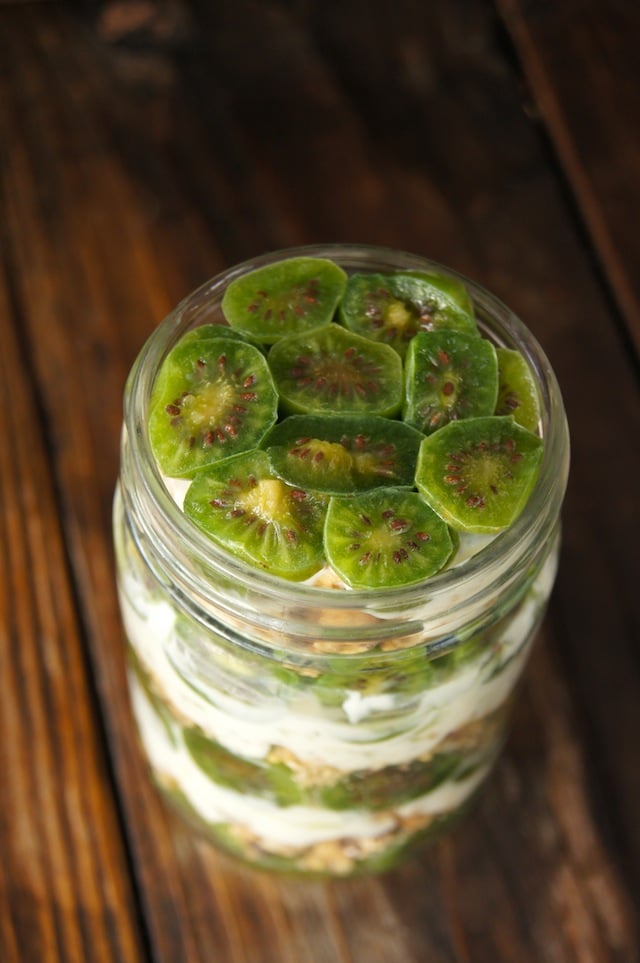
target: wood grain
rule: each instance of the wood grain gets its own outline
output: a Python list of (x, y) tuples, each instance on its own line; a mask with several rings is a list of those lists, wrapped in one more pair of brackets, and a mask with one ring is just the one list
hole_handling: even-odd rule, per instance
[[(640, 869), (638, 733), (640, 716), (637, 640), (637, 552), (627, 534), (637, 525), (638, 407), (634, 365), (564, 185), (574, 170), (555, 166), (536, 122), (524, 108), (519, 69), (506, 53), (494, 8), (483, 2), (398, 0), (375, 7), (356, 0), (332, 6), (309, 0), (209, 4), (193, 1), (181, 22), (190, 25), (178, 42), (108, 44), (90, 20), (55, 4), (5, 7), (0, 12), (0, 116), (8, 135), (2, 140), (3, 351), (0, 411), (11, 412), (1, 450), (4, 634), (0, 654), (9, 697), (0, 701), (3, 761), (9, 775), (0, 795), (0, 956), (3, 960), (134, 960), (247, 963), (496, 963), (627, 963), (637, 958)], [(210, 849), (158, 801), (138, 752), (125, 688), (110, 536), (110, 506), (117, 469), (122, 390), (128, 369), (149, 331), (182, 296), (226, 265), (271, 248), (334, 239), (386, 244), (434, 257), (484, 282), (518, 311), (546, 347), (563, 386), (575, 446), (558, 586), (514, 721), (513, 738), (478, 808), (453, 836), (390, 875), (370, 879), (312, 885), (249, 872)], [(639, 248), (633, 235), (626, 249), (625, 265)], [(615, 459), (615, 497), (610, 493), (612, 452)], [(617, 416), (608, 408), (614, 384)]]
[(2, 859), (0, 863), (0, 952), (3, 963), (31, 960), (142, 961), (136, 907), (111, 779), (83, 644), (52, 478), (49, 456), (43, 436), (44, 421), (37, 396), (32, 392), (30, 362), (7, 320), (23, 321), (22, 306), (3, 269), (0, 275), (0, 316), (3, 320), (0, 359), (0, 401), (3, 441), (0, 451), (0, 597), (0, 677), (3, 683), (0, 710)]
[(608, 2), (530, 3), (519, 0), (496, 0), (520, 57), (537, 109), (562, 164), (568, 189), (575, 195), (577, 210), (589, 234), (636, 352), (636, 358), (640, 357), (640, 286), (637, 268), (637, 243), (633, 226), (640, 217), (640, 197), (636, 177), (640, 162), (640, 70), (633, 40), (640, 31), (640, 7), (626, 0)]

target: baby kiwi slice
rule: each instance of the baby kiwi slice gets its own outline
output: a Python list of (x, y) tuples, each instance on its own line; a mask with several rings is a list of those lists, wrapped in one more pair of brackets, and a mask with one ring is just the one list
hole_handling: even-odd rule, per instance
[(191, 477), (206, 465), (256, 446), (277, 418), (277, 394), (266, 360), (258, 348), (239, 341), (223, 338), (204, 340), (192, 339), (188, 336), (172, 350), (163, 363), (154, 386), (150, 403), (149, 434), (154, 453), (163, 474), (174, 477)]
[(239, 331), (225, 324), (211, 323), (206, 323), (190, 330), (182, 337), (180, 344), (182, 345), (196, 341), (203, 341), (207, 342), (213, 340), (223, 338), (245, 342), (250, 341), (247, 337)]
[(460, 419), (494, 414), (498, 390), (498, 368), (496, 350), (490, 341), (475, 335), (441, 329), (433, 332), (420, 332), (411, 340), (406, 359), (406, 398), (404, 408), (404, 420), (426, 434), (430, 434), (449, 422)]
[(364, 413), (391, 416), (400, 411), (403, 389), (402, 363), (398, 354), (389, 346), (377, 343), (346, 330), (337, 324), (329, 323), (310, 332), (283, 338), (271, 348), (268, 357), (269, 365), (279, 393), (281, 405), (291, 413)]
[(349, 279), (340, 308), (340, 318), (346, 327), (358, 334), (391, 345), (403, 358), (410, 341), (420, 330), (428, 331), (444, 328), (478, 334), (474, 317), (439, 287), (431, 283), (424, 274), (400, 272), (395, 274), (354, 274)]
[(218, 544), (246, 562), (274, 575), (295, 581), (307, 578), (323, 565), (322, 534), (327, 498), (289, 485), (276, 476), (271, 468), (266, 451), (254, 450), (221, 461), (199, 472), (187, 491), (184, 507), (185, 513)]
[(437, 753), (430, 760), (414, 759), (400, 765), (389, 765), (380, 769), (355, 771), (347, 774), (334, 784), (323, 788), (321, 792), (322, 802), (329, 808), (339, 810), (351, 808), (362, 808), (375, 811), (383, 809), (389, 809), (429, 792), (447, 779), (453, 778), (457, 772), (463, 768), (464, 754), (460, 750), (444, 753)]
[(480, 533), (496, 533), (509, 526), (516, 518), (524, 506), (536, 481), (544, 444), (539, 437), (518, 425), (511, 417), (489, 416), (451, 422), (425, 439), (421, 444), (416, 473), (416, 485), (427, 501), (452, 528), (460, 531)]
[(248, 759), (231, 752), (200, 729), (186, 726), (183, 730), (184, 741), (188, 750), (196, 764), (216, 783), (244, 793), (250, 793), (260, 797), (271, 799), (281, 806), (293, 805), (302, 801), (302, 792), (296, 785), (291, 773), (284, 764), (267, 765), (252, 759)]
[(343, 294), (346, 283), (346, 273), (331, 260), (309, 257), (294, 257), (259, 268), (232, 281), (226, 289), (222, 302), (223, 313), (231, 326), (247, 335), (254, 341), (265, 344), (273, 344), (282, 337), (314, 328), (330, 321)]
[(330, 500), (325, 523), (324, 539), (326, 556), (330, 564), (349, 586), (358, 589), (377, 589), (412, 584), (432, 576), (443, 567), (452, 553), (453, 545), (447, 525), (426, 503), (419, 494), (413, 491), (385, 488), (346, 497), (333, 496)]
[(540, 417), (540, 404), (533, 375), (526, 361), (519, 351), (498, 347), (497, 352), (499, 383), (495, 415), (512, 415), (516, 422), (531, 431), (536, 431)]
[(474, 316), (474, 305), (467, 286), (459, 279), (455, 277), (438, 273), (415, 271), (409, 271), (408, 274), (423, 280), (435, 287), (457, 304), (461, 308), (469, 314)]
[(377, 416), (363, 416), (295, 415), (283, 420), (265, 438), (263, 442), (275, 473), (290, 484), (314, 491), (332, 494), (348, 494), (383, 486), (412, 487), (418, 450), (424, 435), (407, 425)]

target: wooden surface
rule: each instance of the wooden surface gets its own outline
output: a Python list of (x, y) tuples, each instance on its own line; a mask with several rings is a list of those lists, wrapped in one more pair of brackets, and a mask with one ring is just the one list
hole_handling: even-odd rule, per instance
[[(456, 0), (328, 3), (317, 0), (244, 0), (184, 3), (113, 0), (109, 6), (7, 3), (0, 6), (0, 628), (0, 960), (4, 963), (510, 963), (624, 963), (637, 959), (640, 868), (639, 448), (638, 351), (640, 344), (640, 71), (636, 65), (640, 7), (624, 0)], [(109, 508), (117, 470), (122, 388), (129, 366), (150, 330), (185, 293), (220, 269), (254, 254), (301, 242), (345, 240), (397, 246), (445, 262), (488, 286), (519, 312), (546, 348), (563, 388), (572, 433), (573, 466), (566, 506), (560, 575), (503, 760), (473, 816), (454, 835), (393, 874), (357, 881), (308, 885), (246, 872), (211, 851), (166, 813), (148, 781), (136, 746), (123, 678), (122, 637), (114, 590)]]

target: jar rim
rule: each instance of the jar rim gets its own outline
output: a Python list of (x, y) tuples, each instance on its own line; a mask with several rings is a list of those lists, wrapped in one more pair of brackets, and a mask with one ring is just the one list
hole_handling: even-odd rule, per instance
[[(429, 599), (443, 598), (452, 591), (467, 588), (471, 593), (480, 574), (484, 586), (494, 581), (504, 569), (505, 558), (520, 558), (535, 536), (549, 537), (553, 531), (565, 490), (568, 471), (569, 435), (560, 389), (545, 352), (528, 328), (503, 302), (480, 285), (448, 267), (425, 257), (384, 247), (353, 244), (328, 244), (290, 247), (249, 259), (217, 274), (186, 296), (152, 332), (132, 368), (125, 394), (125, 426), (129, 437), (137, 439), (134, 454), (136, 480), (144, 490), (137, 493), (136, 502), (145, 516), (144, 504), (151, 503), (162, 531), (189, 545), (189, 552), (207, 566), (247, 591), (256, 591), (275, 602), (285, 596), (310, 609), (403, 608), (411, 609)], [(422, 270), (440, 273), (463, 282), (470, 294), (478, 315), (479, 325), (490, 331), (494, 340), (520, 350), (535, 374), (541, 399), (544, 448), (538, 478), (524, 508), (516, 520), (474, 556), (423, 581), (411, 585), (372, 590), (348, 588), (344, 591), (283, 579), (248, 564), (219, 547), (180, 510), (167, 489), (152, 452), (147, 427), (147, 409), (153, 383), (162, 360), (180, 337), (193, 325), (193, 307), (199, 303), (213, 303), (235, 277), (275, 261), (296, 256), (326, 257), (339, 263), (346, 271)], [(197, 589), (207, 598), (207, 579), (200, 579)]]

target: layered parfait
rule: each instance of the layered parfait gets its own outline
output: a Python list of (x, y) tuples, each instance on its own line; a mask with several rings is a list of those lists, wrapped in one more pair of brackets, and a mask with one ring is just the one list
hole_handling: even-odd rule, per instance
[(302, 255), (277, 258), (231, 277), (203, 312), (177, 311), (172, 338), (149, 382), (147, 403), (123, 434), (123, 466), (139, 461), (138, 445), (147, 446), (165, 518), (177, 515), (181, 546), (153, 542), (139, 497), (124, 478), (116, 499), (116, 545), (133, 708), (155, 781), (218, 844), (253, 864), (315, 875), (344, 875), (390, 867), (420, 840), (432, 838), (466, 809), (499, 754), (512, 698), (553, 582), (557, 551), (555, 518), (526, 556), (498, 548), (524, 513), (538, 478), (546, 442), (538, 379), (524, 353), (480, 324), (467, 286), (455, 276), (430, 269), (345, 271), (333, 258)]

